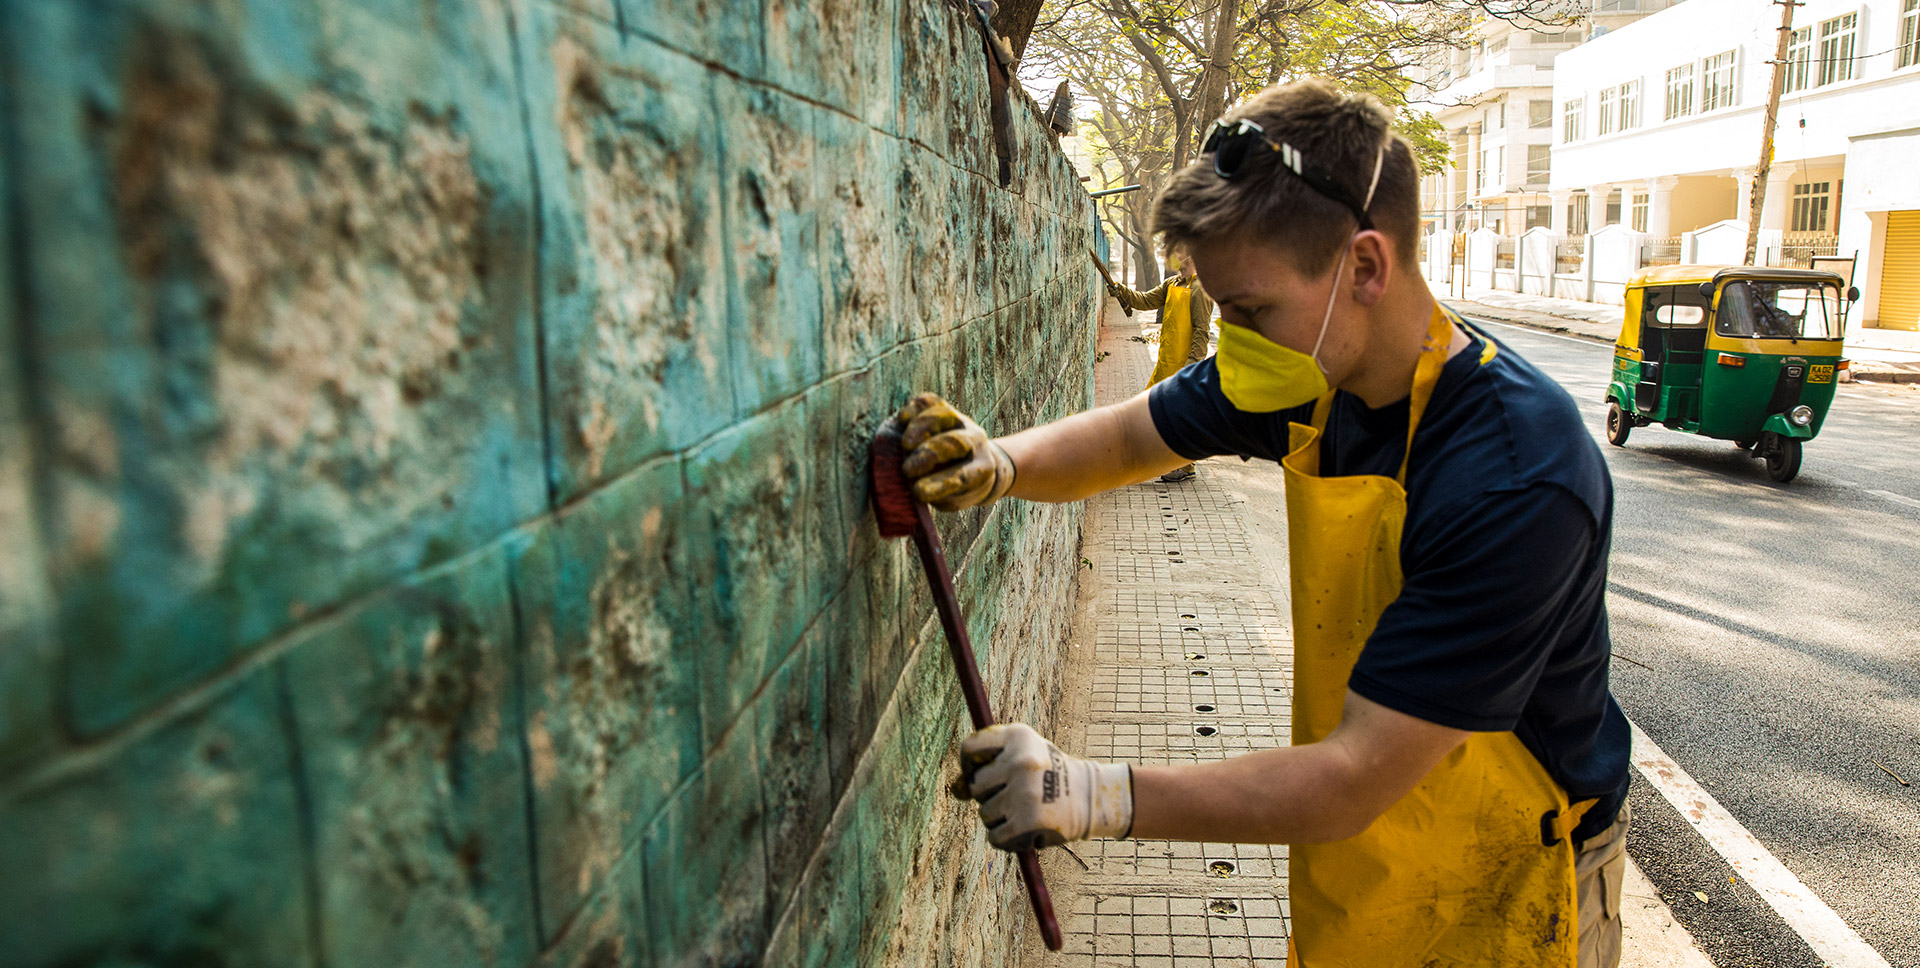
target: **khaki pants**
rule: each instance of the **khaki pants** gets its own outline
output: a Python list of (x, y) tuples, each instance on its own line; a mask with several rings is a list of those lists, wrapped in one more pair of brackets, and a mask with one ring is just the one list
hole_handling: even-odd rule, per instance
[(1625, 839), (1630, 820), (1628, 807), (1623, 803), (1618, 817), (1612, 825), (1579, 845), (1576, 859), (1577, 913), (1579, 926), (1578, 949), (1578, 968), (1619, 968), (1622, 952), (1622, 927), (1621, 914), (1622, 888), (1626, 863)]

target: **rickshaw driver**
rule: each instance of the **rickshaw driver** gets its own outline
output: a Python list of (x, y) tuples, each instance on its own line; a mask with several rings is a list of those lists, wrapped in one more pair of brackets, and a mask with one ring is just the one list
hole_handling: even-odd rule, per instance
[(1280, 462), (1287, 482), (1295, 641), (1293, 745), (1209, 763), (1159, 766), (1100, 763), (1065, 754), (1023, 724), (989, 727), (962, 742), (962, 788), (978, 801), (991, 843), (1008, 850), (1094, 836), (1288, 844), (1293, 965), (1617, 965), (1629, 728), (1606, 687), (1610, 650), (1603, 605), (1613, 497), (1605, 466), (1570, 397), (1537, 369), (1441, 308), (1413, 269), (1418, 181), (1410, 150), (1376, 100), (1346, 97), (1317, 81), (1267, 89), (1210, 136), (1201, 158), (1177, 176), (1157, 206), (1154, 225), (1170, 244), (1189, 245), (1203, 281), (1221, 300), (1224, 326), (1220, 350), (1135, 398), (995, 440), (939, 397), (922, 393), (905, 407), (907, 470), (920, 497), (947, 511), (1009, 496), (1062, 503), (1147, 479), (1190, 460), (1229, 454)]

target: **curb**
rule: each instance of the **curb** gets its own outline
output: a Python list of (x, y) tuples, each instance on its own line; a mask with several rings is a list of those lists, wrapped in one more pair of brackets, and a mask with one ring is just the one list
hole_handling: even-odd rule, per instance
[(1488, 311), (1491, 307), (1469, 301), (1459, 301), (1439, 300), (1443, 302), (1456, 302), (1472, 304), (1473, 308), (1471, 312), (1455, 307), (1463, 315), (1483, 318), (1498, 322), (1524, 326), (1535, 329), (1579, 338), (1603, 345), (1612, 345), (1615, 341), (1610, 337), (1599, 337), (1567, 324), (1543, 322), (1536, 318), (1524, 318), (1495, 311)]
[(1852, 371), (1854, 382), (1864, 382), (1894, 384), (1920, 384), (1920, 370), (1899, 370), (1861, 369), (1856, 362)]

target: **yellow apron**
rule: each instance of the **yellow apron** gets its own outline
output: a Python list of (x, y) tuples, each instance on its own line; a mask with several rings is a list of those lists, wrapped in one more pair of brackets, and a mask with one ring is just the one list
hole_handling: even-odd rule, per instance
[[(1288, 965), (1303, 968), (1392, 968), (1396, 966), (1574, 966), (1578, 957), (1574, 851), (1567, 836), (1594, 801), (1569, 806), (1568, 796), (1513, 733), (1475, 733), (1364, 832), (1341, 842), (1291, 847), (1288, 888), (1293, 919)], [(1339, 724), (1351, 671), (1380, 615), (1401, 590), (1400, 543), (1406, 512), (1406, 459), (1397, 476), (1320, 477), (1320, 443), (1332, 400), (1331, 392), (1316, 403), (1311, 426), (1291, 425), (1291, 452), (1284, 458), (1296, 658), (1292, 740), (1297, 745), (1321, 741)], [(1446, 358), (1454, 319), (1437, 307), (1416, 370), (1410, 401), (1408, 449)], [(1492, 358), (1496, 346), (1489, 340), (1481, 364)]]
[(1149, 381), (1150, 386), (1173, 375), (1185, 366), (1192, 338), (1191, 288), (1183, 285), (1169, 285), (1160, 316), (1159, 345), (1156, 364)]

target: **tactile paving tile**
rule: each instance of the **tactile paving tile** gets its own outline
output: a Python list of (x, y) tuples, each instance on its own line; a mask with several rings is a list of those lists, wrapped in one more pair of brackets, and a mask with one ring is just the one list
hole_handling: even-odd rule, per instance
[(1186, 562), (1172, 563), (1167, 557), (1095, 550), (1100, 556), (1095, 562), (1099, 577), (1107, 581), (1126, 584), (1169, 583), (1174, 581), (1174, 569)]
[(1184, 590), (1152, 589), (1116, 589), (1110, 592), (1110, 607), (1115, 617), (1126, 620), (1161, 617), (1169, 613), (1188, 624), (1197, 624), (1203, 627), (1224, 625), (1231, 626), (1249, 624), (1284, 626), (1288, 620), (1285, 611), (1270, 602), (1249, 596), (1196, 595)]
[(1285, 637), (1286, 629), (1245, 628), (1235, 629), (1193, 624), (1154, 625), (1110, 623), (1096, 632), (1096, 654), (1101, 661), (1129, 665), (1181, 665), (1198, 662), (1278, 668), (1292, 656), (1291, 641)]
[(1216, 560), (1230, 556), (1250, 555), (1251, 550), (1244, 534), (1233, 534), (1218, 530), (1168, 534), (1161, 531), (1138, 528), (1115, 532), (1100, 543), (1116, 551), (1165, 555), (1170, 558), (1209, 559)]
[[(1158, 765), (1177, 763), (1218, 761), (1233, 756), (1290, 745), (1290, 718), (1256, 722), (1232, 721), (1129, 722), (1097, 721), (1088, 725), (1084, 742), (1085, 755), (1099, 760), (1117, 760)], [(1213, 734), (1202, 734), (1200, 729), (1214, 729)]]
[(1075, 847), (1076, 853), (1094, 873), (1119, 878), (1128, 876), (1204, 878), (1230, 884), (1241, 878), (1259, 878), (1259, 887), (1271, 889), (1274, 879), (1285, 875), (1288, 852), (1286, 845), (1246, 844), (1207, 844), (1182, 842), (1121, 840), (1117, 841), (1091, 841)]
[(1172, 513), (1180, 517), (1199, 515), (1231, 516), (1242, 502), (1222, 488), (1212, 486), (1205, 478), (1203, 467), (1202, 476), (1171, 484), (1152, 481), (1110, 492), (1114, 499), (1116, 511), (1124, 514), (1135, 513), (1151, 514), (1155, 520), (1167, 520), (1160, 515)]
[(1218, 665), (1168, 666), (1131, 666), (1116, 664), (1100, 666), (1094, 677), (1091, 714), (1097, 718), (1134, 715), (1177, 716), (1205, 723), (1220, 718), (1275, 717), (1290, 713), (1291, 683), (1284, 670)]
[(1080, 968), (1194, 968), (1218, 966), (1277, 968), (1284, 965), (1289, 913), (1282, 898), (1266, 892), (1197, 892), (1173, 894), (1137, 891), (1111, 891), (1077, 897), (1063, 930), (1064, 951), (1050, 960), (1050, 964)]

